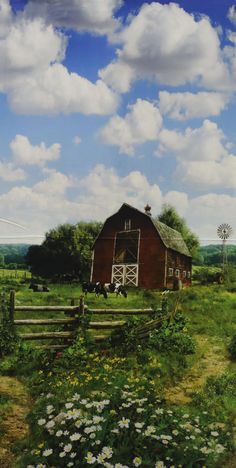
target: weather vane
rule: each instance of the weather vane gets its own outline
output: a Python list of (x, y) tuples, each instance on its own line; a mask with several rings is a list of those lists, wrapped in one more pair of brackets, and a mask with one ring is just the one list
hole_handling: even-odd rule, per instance
[(217, 229), (217, 233), (219, 238), (222, 239), (222, 263), (223, 269), (226, 267), (227, 263), (227, 253), (226, 242), (232, 234), (233, 232), (232, 228), (229, 224), (225, 223), (222, 223)]

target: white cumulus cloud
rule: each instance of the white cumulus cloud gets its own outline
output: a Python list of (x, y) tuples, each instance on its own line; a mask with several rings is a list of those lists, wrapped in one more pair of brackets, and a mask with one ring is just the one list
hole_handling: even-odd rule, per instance
[(43, 142), (38, 145), (32, 145), (27, 137), (22, 135), (16, 135), (14, 139), (10, 144), (11, 149), (14, 162), (23, 165), (35, 165), (42, 166), (46, 163), (50, 161), (55, 161), (60, 157), (61, 145), (57, 143), (55, 143), (49, 147), (46, 147), (45, 143)]
[[(196, 19), (175, 3), (163, 4), (153, 2), (149, 4), (144, 4), (137, 15), (132, 17), (129, 24), (116, 38), (123, 45), (117, 52), (117, 60), (100, 71), (100, 75), (106, 82), (115, 87), (120, 91), (128, 91), (132, 80), (146, 78), (165, 84), (176, 86), (192, 82), (207, 86), (223, 88), (227, 86), (229, 80), (228, 71), (223, 59), (217, 30), (213, 28), (208, 18), (204, 17)], [(123, 74), (120, 85), (115, 75), (123, 68)]]
[(235, 212), (236, 210), (236, 197), (231, 195), (223, 194), (218, 194), (211, 192), (201, 196), (192, 198), (189, 202), (188, 209), (185, 216), (194, 231), (198, 234), (203, 243), (209, 244), (211, 242), (219, 244), (219, 239), (217, 236), (217, 227), (224, 222), (230, 223), (234, 230), (234, 234), (231, 240), (236, 240)]
[(10, 162), (4, 162), (0, 161), (0, 179), (1, 179), (8, 182), (13, 182), (21, 180), (23, 180), (26, 178), (26, 174), (25, 173), (21, 168), (17, 168), (15, 165)]
[[(44, 114), (80, 112), (88, 115), (92, 114), (105, 115), (113, 113), (116, 109), (118, 104), (118, 97), (100, 78), (94, 83), (74, 72), (72, 73), (61, 63), (65, 57), (68, 39), (64, 34), (38, 16), (32, 19), (20, 14), (9, 17), (7, 25), (0, 34), (0, 53), (1, 57), (0, 68), (0, 91), (7, 94), (10, 105), (13, 111), (24, 114)], [(5, 1), (5, 8), (8, 3)]]
[(88, 115), (94, 114), (105, 115), (112, 113), (116, 110), (118, 102), (117, 96), (99, 79), (95, 84), (75, 73), (71, 73), (61, 64), (54, 64), (41, 73), (40, 70), (37, 76), (31, 76), (17, 86), (11, 93), (9, 98), (11, 107), (17, 112), (23, 114), (53, 114), (61, 112), (67, 113), (78, 112)]
[(129, 111), (124, 118), (117, 115), (113, 116), (108, 123), (102, 130), (100, 133), (102, 138), (105, 143), (119, 147), (120, 152), (130, 155), (134, 154), (134, 147), (143, 143), (156, 140), (159, 134), (162, 124), (162, 118), (159, 109), (151, 103), (145, 100), (137, 99), (136, 103), (128, 106)]
[(188, 127), (183, 133), (172, 130), (164, 129), (160, 134), (159, 139), (161, 143), (161, 148), (164, 152), (171, 151), (179, 158), (186, 161), (193, 160), (197, 161), (204, 160), (219, 160), (228, 154), (224, 144), (225, 136), (223, 132), (216, 123), (206, 119), (200, 128), (194, 128)]
[(196, 93), (186, 92), (171, 93), (167, 91), (161, 91), (159, 94), (159, 106), (162, 114), (167, 114), (170, 118), (178, 120), (186, 120), (194, 118), (204, 118), (210, 116), (217, 116), (224, 110), (229, 100), (228, 96), (224, 94), (215, 92), (200, 92)]
[(72, 29), (79, 31), (86, 31), (98, 34), (111, 34), (119, 25), (119, 21), (114, 16), (115, 12), (122, 6), (124, 0), (39, 0), (30, 0), (26, 6), (23, 14), (28, 18), (43, 17), (45, 21), (50, 23), (57, 27), (62, 27)]
[(236, 25), (236, 9), (235, 5), (233, 5), (229, 8), (227, 16), (230, 21), (235, 25)]
[(158, 154), (168, 153), (176, 158), (177, 164), (175, 174), (177, 180), (192, 188), (196, 188), (200, 190), (207, 190), (208, 187), (234, 189), (236, 185), (236, 156), (229, 152), (231, 145), (227, 140), (222, 130), (213, 121), (205, 120), (200, 128), (193, 129), (188, 127), (183, 133), (164, 129), (160, 134), (159, 138), (161, 143), (158, 150)]

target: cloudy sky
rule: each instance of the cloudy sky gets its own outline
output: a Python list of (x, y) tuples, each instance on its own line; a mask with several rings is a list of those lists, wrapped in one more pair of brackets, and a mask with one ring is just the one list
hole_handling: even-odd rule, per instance
[(236, 234), (236, 101), (236, 7), (230, 0), (181, 0), (177, 3), (167, 1), (117, 0), (0, 0), (0, 106), (1, 112), (0, 141), (0, 217), (24, 226), (24, 228), (0, 222), (0, 242), (15, 241), (39, 243), (48, 229), (65, 222), (77, 223), (81, 220), (103, 220), (126, 202), (142, 210), (148, 202), (151, 206), (153, 215), (158, 215), (164, 202), (174, 205), (205, 244), (216, 240), (216, 227), (223, 222), (231, 224)]

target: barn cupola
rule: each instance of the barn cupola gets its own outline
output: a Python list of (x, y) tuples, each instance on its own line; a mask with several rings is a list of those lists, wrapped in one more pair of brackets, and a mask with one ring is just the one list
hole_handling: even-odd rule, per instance
[(151, 206), (147, 204), (144, 208), (145, 212), (147, 215), (152, 216), (151, 213)]

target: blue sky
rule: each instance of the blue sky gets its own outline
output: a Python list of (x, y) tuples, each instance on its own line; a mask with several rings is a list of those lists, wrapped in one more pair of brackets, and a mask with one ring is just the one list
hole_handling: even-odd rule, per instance
[(0, 100), (1, 116), (0, 139), (0, 217), (22, 225), (25, 229), (1, 222), (0, 242), (40, 242), (48, 229), (65, 222), (77, 223), (81, 220), (102, 220), (115, 212), (124, 201), (142, 210), (148, 202), (152, 207), (152, 215), (158, 215), (164, 202), (173, 204), (204, 243), (216, 242), (216, 227), (223, 222), (230, 223), (236, 233), (236, 138), (235, 134), (236, 46), (236, 8), (230, 0), (183, 0), (179, 2), (130, 0), (27, 0), (0, 0)]

